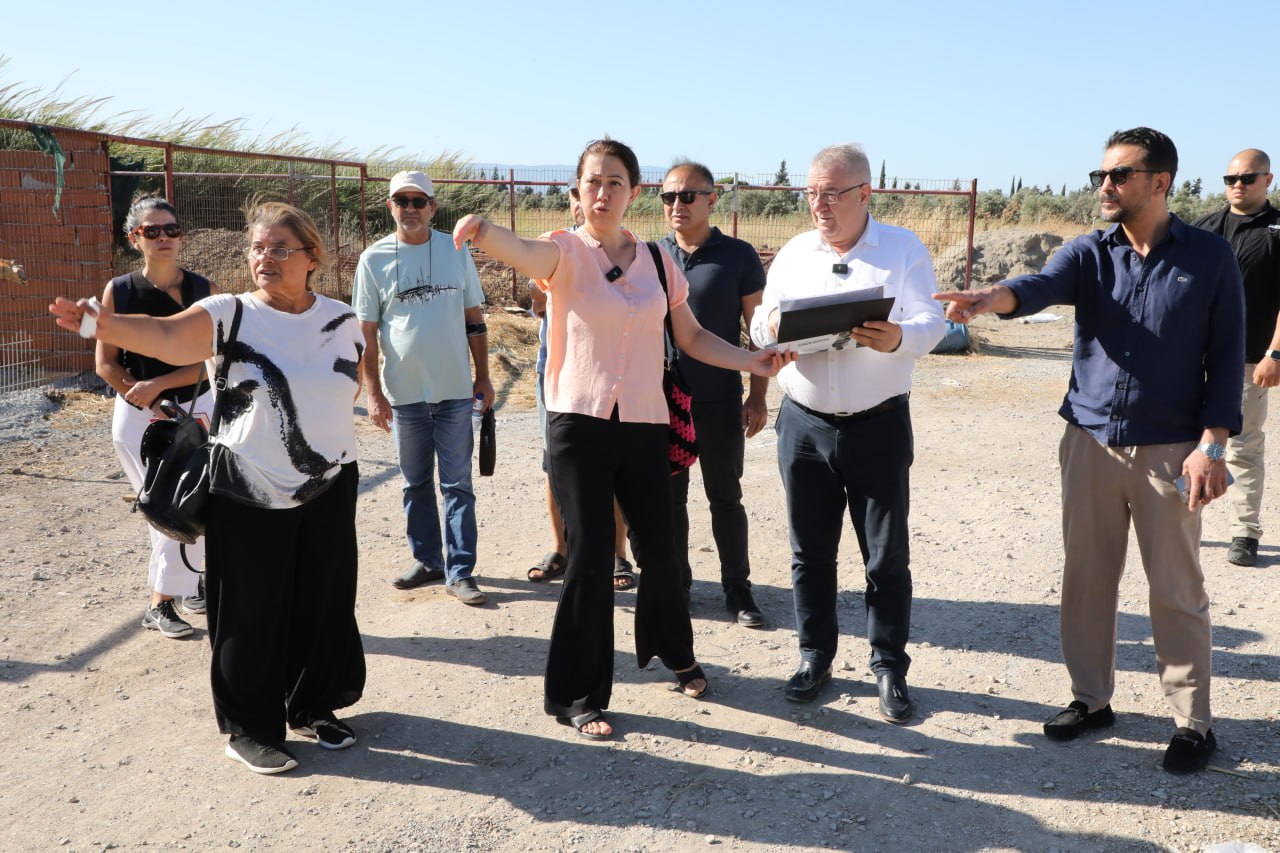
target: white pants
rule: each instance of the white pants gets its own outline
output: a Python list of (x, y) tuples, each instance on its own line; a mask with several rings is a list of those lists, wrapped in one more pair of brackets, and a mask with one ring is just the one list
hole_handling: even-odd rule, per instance
[(1255, 364), (1246, 364), (1242, 400), (1243, 423), (1241, 434), (1228, 440), (1227, 465), (1235, 481), (1227, 493), (1233, 515), (1230, 532), (1231, 537), (1248, 537), (1256, 540), (1261, 538), (1262, 529), (1260, 519), (1265, 477), (1265, 436), (1263, 430), (1267, 415), (1268, 389), (1255, 385), (1252, 380)]
[[(192, 596), (196, 595), (199, 575), (187, 568), (182, 559), (180, 543), (163, 535), (147, 524), (151, 542), (151, 553), (148, 568), (148, 584), (154, 591), (167, 596)], [(139, 490), (143, 484), (145, 469), (140, 456), (140, 444), (143, 433), (153, 418), (151, 410), (138, 410), (117, 395), (112, 422), (112, 438), (114, 447), (123, 469), (135, 491)], [(202, 537), (186, 548), (187, 558), (196, 569), (203, 568), (205, 545)], [(212, 412), (213, 394), (207, 393), (196, 400), (196, 411), (208, 415)]]

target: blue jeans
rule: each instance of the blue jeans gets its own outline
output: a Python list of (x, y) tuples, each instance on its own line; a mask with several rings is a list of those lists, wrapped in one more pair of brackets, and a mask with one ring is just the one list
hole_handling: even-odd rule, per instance
[[(404, 483), (403, 492), (407, 537), (413, 557), (428, 568), (445, 570), (447, 584), (472, 575), (476, 560), (477, 527), (472, 475), (473, 436), (470, 398), (393, 406), (392, 430)], [(444, 501), (444, 551), (433, 476), (438, 459), (440, 488)]]

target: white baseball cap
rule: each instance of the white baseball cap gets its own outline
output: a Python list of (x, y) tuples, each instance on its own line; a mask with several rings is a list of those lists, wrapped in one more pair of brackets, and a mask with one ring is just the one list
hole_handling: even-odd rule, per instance
[(397, 173), (391, 178), (388, 197), (392, 197), (398, 192), (405, 189), (410, 189), (420, 191), (430, 198), (434, 198), (434, 191), (432, 181), (424, 172), (416, 171), (402, 171)]

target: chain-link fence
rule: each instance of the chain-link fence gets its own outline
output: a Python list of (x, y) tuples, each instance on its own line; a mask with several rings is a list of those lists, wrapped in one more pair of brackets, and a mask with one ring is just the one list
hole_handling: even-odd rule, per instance
[[(320, 228), (332, 263), (312, 280), (318, 292), (347, 301), (359, 253), (395, 227), (385, 202), (390, 174), (371, 174), (366, 163), (262, 153), (233, 152), (0, 120), (0, 393), (45, 384), (57, 376), (92, 369), (92, 345), (56, 328), (45, 309), (54, 296), (84, 297), (101, 293), (109, 277), (140, 267), (142, 258), (126, 241), (122, 225), (131, 201), (140, 193), (160, 194), (174, 202), (186, 227), (179, 263), (215, 281), (226, 292), (240, 292), (251, 288), (244, 230), (245, 213), (257, 200), (284, 200), (307, 210)], [(572, 168), (452, 167), (447, 174), (433, 174), (439, 208), (433, 227), (446, 232), (466, 213), (479, 212), (526, 237), (569, 226), (568, 189), (575, 177)], [(914, 181), (873, 192), (872, 210), (877, 219), (916, 231), (934, 255), (939, 278), (968, 282), (977, 182), (964, 189), (956, 182)], [(722, 177), (711, 224), (754, 245), (767, 265), (786, 240), (813, 227), (801, 190), (805, 175), (795, 176), (795, 186), (771, 186), (772, 177), (735, 174)], [(656, 239), (669, 231), (658, 194), (664, 174), (652, 170), (642, 175), (643, 191), (628, 213), (625, 225), (642, 239)], [(499, 305), (528, 300), (524, 280), (508, 267), (476, 253), (488, 301)]]

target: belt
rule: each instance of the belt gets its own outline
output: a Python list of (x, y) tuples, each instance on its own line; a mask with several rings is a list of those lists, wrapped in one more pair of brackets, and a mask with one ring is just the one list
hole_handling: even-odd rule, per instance
[(904, 393), (890, 398), (872, 407), (861, 411), (849, 413), (830, 413), (818, 411), (805, 406), (792, 399), (788, 398), (792, 404), (808, 414), (830, 423), (837, 425), (852, 423), (868, 419), (893, 410), (906, 406), (909, 399), (909, 393)]

